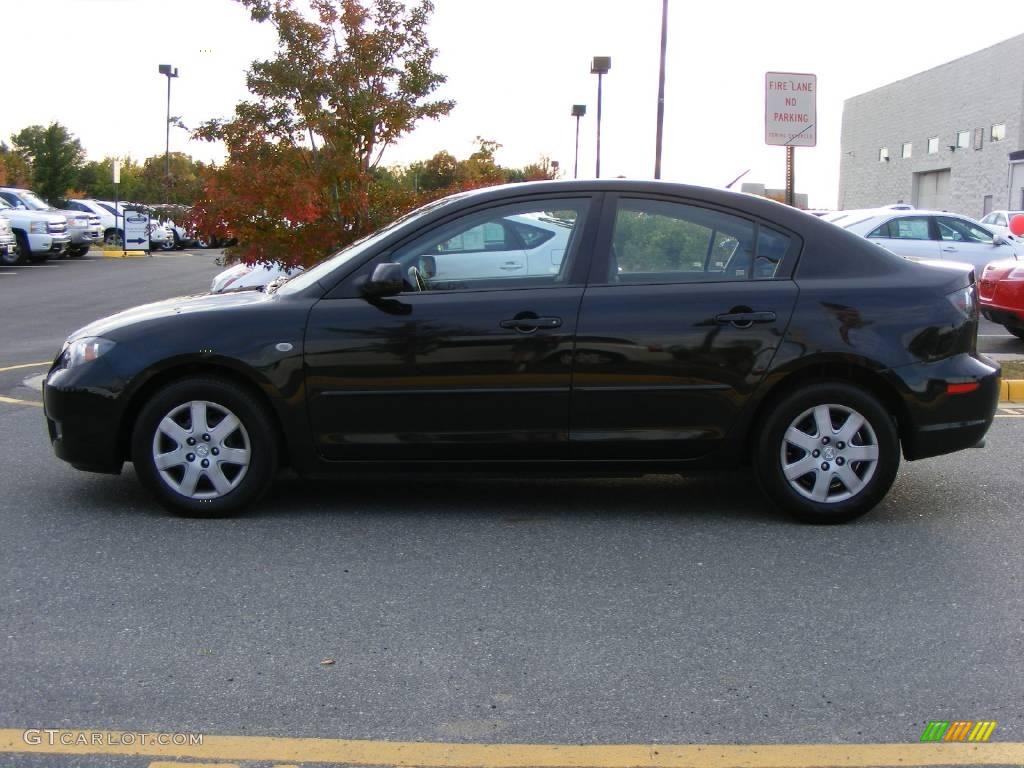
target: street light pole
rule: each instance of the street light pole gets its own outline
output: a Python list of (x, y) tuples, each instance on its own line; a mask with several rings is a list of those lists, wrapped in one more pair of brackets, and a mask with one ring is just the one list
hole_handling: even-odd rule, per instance
[(160, 64), (158, 70), (160, 74), (166, 75), (167, 79), (167, 104), (166, 127), (165, 164), (165, 175), (169, 181), (170, 176), (169, 159), (169, 142), (170, 120), (170, 109), (171, 79), (178, 77), (178, 69), (168, 64)]
[(574, 173), (574, 179), (578, 178), (578, 165), (579, 143), (580, 118), (586, 114), (586, 104), (573, 104), (571, 115), (576, 118), (575, 150)]
[(667, 22), (668, 0), (663, 0), (660, 48), (660, 62), (657, 109), (656, 144), (656, 153), (654, 175), (655, 179), (661, 179), (661, 170), (664, 116), (666, 57), (667, 39)]
[(609, 72), (611, 64), (611, 58), (604, 56), (598, 56), (592, 58), (591, 73), (598, 75), (597, 112), (596, 161), (596, 168), (595, 172), (596, 178), (600, 178), (601, 127), (602, 113), (602, 83), (603, 75)]

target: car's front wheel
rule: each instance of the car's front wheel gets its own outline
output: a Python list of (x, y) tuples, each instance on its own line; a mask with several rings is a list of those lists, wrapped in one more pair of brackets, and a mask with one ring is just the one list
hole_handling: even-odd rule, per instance
[(15, 237), (17, 248), (12, 250), (10, 249), (0, 253), (0, 265), (7, 266), (14, 266), (20, 264), (24, 260), (27, 249), (27, 238), (20, 233), (16, 233)]
[(132, 437), (132, 459), (138, 476), (163, 504), (178, 514), (195, 517), (214, 517), (232, 514), (257, 501), (270, 486), (277, 466), (277, 443), (274, 428), (264, 407), (249, 393), (234, 383), (216, 378), (194, 378), (172, 383), (157, 392), (142, 408), (136, 421)]
[(805, 386), (788, 394), (776, 403), (762, 422), (754, 455), (754, 467), (760, 486), (772, 502), (805, 523), (842, 523), (865, 514), (882, 499), (894, 481), (900, 461), (900, 445), (894, 421), (877, 399), (864, 389), (840, 382), (827, 382)]

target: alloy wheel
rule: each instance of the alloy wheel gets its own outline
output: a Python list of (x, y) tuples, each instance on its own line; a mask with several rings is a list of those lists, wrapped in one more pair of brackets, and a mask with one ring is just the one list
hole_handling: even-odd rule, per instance
[(202, 400), (192, 400), (175, 407), (159, 421), (152, 442), (152, 456), (154, 465), (167, 486), (179, 494), (188, 498), (206, 500), (221, 498), (236, 488), (246, 475), (253, 456), (248, 433), (241, 421), (230, 409), (213, 402)]
[(878, 466), (880, 453), (878, 439), (869, 421), (855, 409), (840, 404), (820, 404), (807, 409), (793, 420), (784, 434), (780, 451), (780, 459), (783, 475), (794, 491), (806, 498), (819, 503), (837, 503), (854, 497), (868, 485)]

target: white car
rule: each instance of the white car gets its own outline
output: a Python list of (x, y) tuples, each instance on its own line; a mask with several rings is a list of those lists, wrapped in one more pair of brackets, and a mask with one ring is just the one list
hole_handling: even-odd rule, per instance
[(991, 212), (981, 219), (980, 223), (993, 231), (1006, 235), (1011, 234), (1009, 227), (1010, 221), (1016, 216), (1024, 216), (1024, 211), (997, 210)]
[(420, 256), (418, 270), (421, 276), (431, 283), (469, 279), (558, 275), (574, 222), (561, 219), (555, 215), (539, 214), (511, 215), (499, 220), (492, 220), (464, 230), (450, 233), (450, 237), (427, 248)]
[(995, 260), (1024, 258), (1024, 243), (1010, 236), (997, 233), (966, 217), (941, 211), (878, 209), (838, 211), (822, 218), (880, 245), (898, 255), (915, 260), (939, 260), (972, 264), (979, 276), (987, 263)]
[(282, 278), (287, 279), (304, 270), (302, 267), (284, 268), (278, 265), (267, 266), (262, 264), (250, 265), (242, 262), (220, 272), (213, 279), (211, 285), (211, 293), (220, 293), (251, 290), (262, 290), (267, 285), (274, 281)]

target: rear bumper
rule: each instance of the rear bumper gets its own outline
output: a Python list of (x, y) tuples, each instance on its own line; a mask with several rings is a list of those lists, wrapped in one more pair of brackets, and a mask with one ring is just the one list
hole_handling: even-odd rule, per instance
[[(906, 460), (915, 460), (950, 453), (975, 446), (981, 441), (991, 425), (999, 402), (1000, 386), (1000, 366), (988, 357), (963, 354), (932, 363), (920, 363), (889, 370), (888, 375), (903, 394), (906, 411), (904, 422), (899, 426)], [(949, 385), (976, 385), (972, 390), (954, 394), (949, 392)]]
[(982, 315), (989, 321), (1006, 326), (1007, 325), (1015, 327), (1024, 327), (1024, 309), (1014, 309), (999, 307), (992, 305), (981, 305), (980, 310)]

